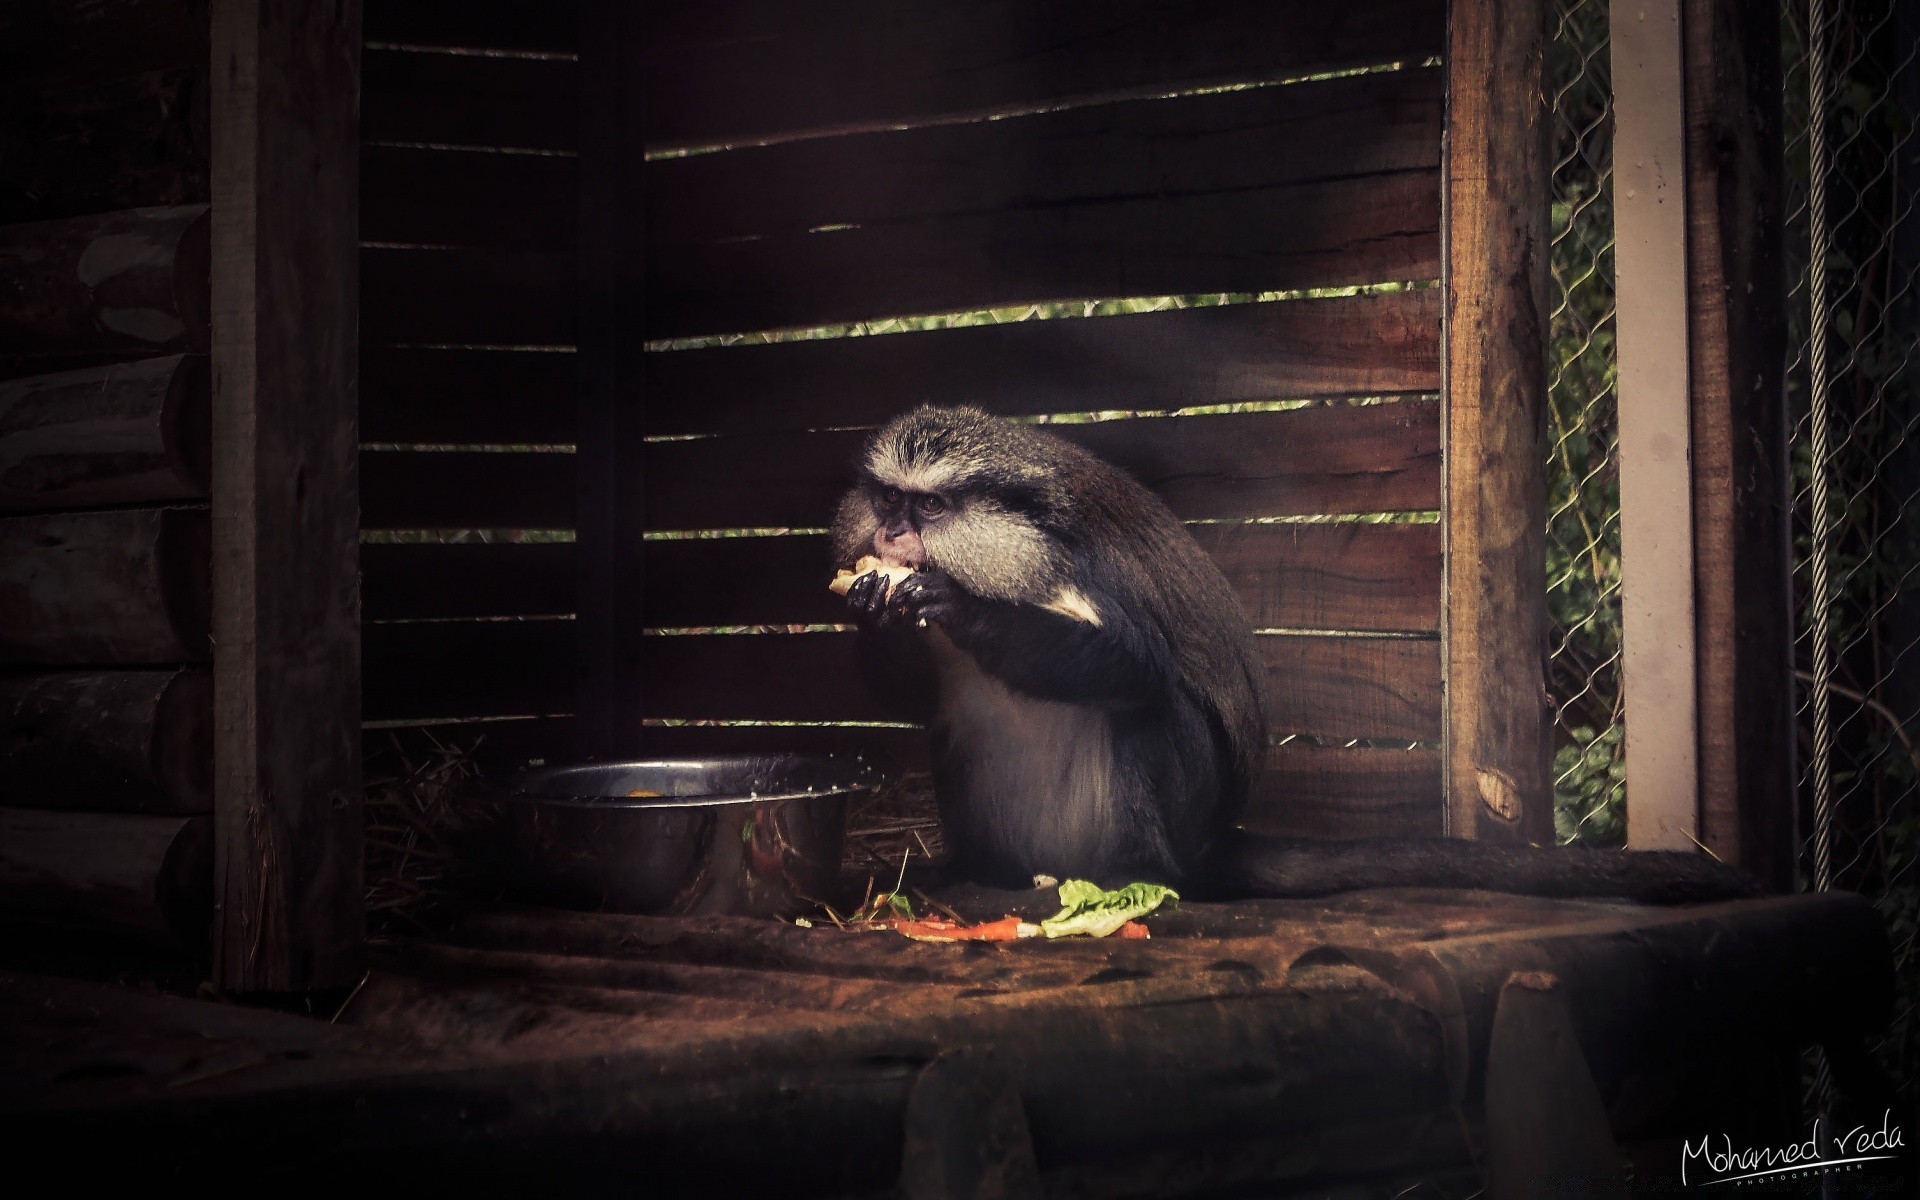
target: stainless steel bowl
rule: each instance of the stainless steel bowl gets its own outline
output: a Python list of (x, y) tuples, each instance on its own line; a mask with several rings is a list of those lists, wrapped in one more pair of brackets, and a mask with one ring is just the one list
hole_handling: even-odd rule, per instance
[(505, 781), (504, 858), (514, 890), (526, 898), (569, 908), (642, 913), (790, 916), (812, 909), (829, 893), (839, 872), (847, 801), (876, 784), (865, 764), (849, 757), (785, 755), (642, 761), (568, 766), (527, 771)]

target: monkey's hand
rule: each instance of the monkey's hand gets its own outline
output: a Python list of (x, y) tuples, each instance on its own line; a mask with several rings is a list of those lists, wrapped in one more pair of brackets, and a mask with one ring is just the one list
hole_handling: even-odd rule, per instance
[(883, 572), (873, 571), (857, 577), (847, 591), (848, 608), (856, 625), (865, 630), (885, 630), (923, 625), (951, 611), (957, 589), (948, 577), (938, 572), (921, 570), (892, 582)]

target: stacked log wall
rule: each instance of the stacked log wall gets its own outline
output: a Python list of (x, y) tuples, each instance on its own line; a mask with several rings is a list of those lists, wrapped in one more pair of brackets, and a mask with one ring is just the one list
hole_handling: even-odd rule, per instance
[(203, 954), (211, 906), (212, 711), (210, 613), (209, 144), (206, 10), (204, 4), (109, 0), (11, 6), (0, 17), (0, 846), (0, 920), (45, 919), (171, 939)]

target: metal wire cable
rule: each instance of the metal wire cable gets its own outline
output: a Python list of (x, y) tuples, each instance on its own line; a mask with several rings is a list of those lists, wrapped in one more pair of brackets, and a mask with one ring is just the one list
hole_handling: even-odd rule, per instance
[(1813, 887), (1818, 892), (1832, 888), (1833, 741), (1829, 703), (1832, 676), (1831, 605), (1829, 566), (1833, 532), (1828, 492), (1830, 463), (1829, 426), (1829, 379), (1826, 360), (1826, 332), (1832, 315), (1828, 300), (1826, 267), (1832, 234), (1825, 218), (1829, 148), (1827, 138), (1828, 25), (1824, 18), (1825, 0), (1809, 0), (1808, 59), (1809, 220), (1811, 245), (1808, 272), (1812, 333), (1810, 339), (1810, 520), (1811, 524), (1809, 613), (1812, 662)]

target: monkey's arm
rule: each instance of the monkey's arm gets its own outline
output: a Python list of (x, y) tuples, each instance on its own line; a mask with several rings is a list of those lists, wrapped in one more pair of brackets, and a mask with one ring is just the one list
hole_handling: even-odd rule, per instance
[(956, 646), (973, 657), (982, 669), (1020, 693), (1039, 699), (1120, 709), (1143, 707), (1166, 695), (1171, 680), (1159, 665), (1169, 657), (1146, 631), (1116, 615), (1117, 605), (1098, 608), (1103, 618), (1098, 624), (1037, 606), (984, 599), (967, 592), (942, 573), (924, 570), (908, 577), (895, 587), (887, 603), (909, 622), (924, 618), (941, 626)]

